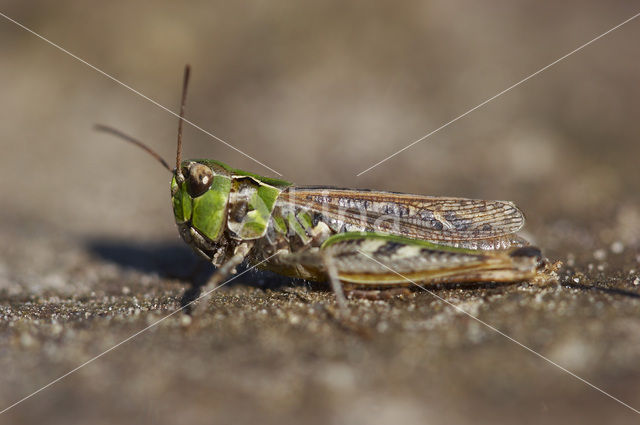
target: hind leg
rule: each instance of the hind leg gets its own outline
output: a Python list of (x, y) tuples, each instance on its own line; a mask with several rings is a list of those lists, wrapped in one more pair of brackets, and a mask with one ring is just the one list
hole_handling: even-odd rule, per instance
[(348, 299), (384, 300), (388, 300), (393, 298), (407, 296), (411, 294), (412, 292), (408, 287), (394, 287), (386, 289), (371, 289), (353, 288), (345, 287), (345, 293)]

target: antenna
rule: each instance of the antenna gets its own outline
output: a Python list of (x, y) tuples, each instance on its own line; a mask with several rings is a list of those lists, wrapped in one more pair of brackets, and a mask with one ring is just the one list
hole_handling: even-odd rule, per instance
[(184, 177), (182, 173), (181, 167), (182, 147), (182, 132), (187, 90), (190, 74), (190, 67), (187, 63), (184, 72), (182, 94), (180, 110), (179, 122), (178, 127), (177, 148), (176, 157), (176, 179), (180, 185), (184, 181)]
[(173, 172), (168, 164), (161, 156), (146, 145), (140, 141), (114, 128), (100, 124), (96, 124), (94, 127), (95, 130), (105, 132), (120, 138), (133, 144), (139, 147), (148, 153), (156, 159), (170, 172)]

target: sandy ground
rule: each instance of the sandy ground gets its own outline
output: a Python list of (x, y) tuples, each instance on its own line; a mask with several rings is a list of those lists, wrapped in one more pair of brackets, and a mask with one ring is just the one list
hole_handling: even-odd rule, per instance
[[(0, 200), (0, 409), (4, 409), (99, 355), (95, 360), (0, 415), (0, 423), (102, 424), (121, 423), (300, 423), (409, 424), (546, 423), (625, 424), (637, 422), (640, 405), (640, 154), (638, 22), (633, 22), (361, 177), (355, 174), (636, 13), (626, 2), (592, 2), (547, 6), (520, 0), (482, 9), (473, 2), (411, 2), (400, 8), (388, 2), (345, 6), (340, 2), (295, 5), (204, 3), (137, 5), (117, 1), (91, 10), (74, 1), (2, 7), (4, 12), (173, 110), (177, 105), (182, 66), (189, 61), (194, 69), (187, 117), (298, 183), (375, 188), (427, 194), (513, 200), (527, 213), (527, 232), (551, 260), (564, 262), (558, 283), (543, 288), (528, 284), (437, 287), (436, 294), (488, 324), (479, 323), (426, 293), (384, 302), (351, 301), (348, 322), (335, 321), (333, 295), (324, 287), (250, 271), (214, 293), (207, 315), (190, 321), (182, 312), (158, 322), (175, 310), (199, 261), (178, 238), (169, 205), (169, 174), (139, 151), (91, 130), (95, 122), (113, 125), (145, 140), (170, 160), (177, 119), (0, 17), (2, 60), (0, 71)], [(186, 156), (213, 157), (259, 173), (272, 173), (190, 127), (186, 131)], [(205, 268), (196, 279), (205, 280), (212, 270)]]

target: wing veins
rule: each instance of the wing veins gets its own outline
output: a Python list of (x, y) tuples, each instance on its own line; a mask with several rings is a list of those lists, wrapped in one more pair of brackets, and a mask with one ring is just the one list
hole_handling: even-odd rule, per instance
[[(326, 188), (291, 188), (285, 196), (291, 202), (324, 215), (331, 219), (377, 231), (415, 238), (436, 241), (459, 241), (480, 240), (508, 235), (517, 232), (524, 225), (524, 216), (516, 206), (507, 201), (491, 201), (460, 198), (445, 198), (384, 192)], [(397, 226), (392, 228), (384, 221), (378, 221), (383, 218), (397, 221)], [(441, 218), (453, 226), (453, 229), (447, 229)], [(356, 204), (358, 208), (349, 207)]]

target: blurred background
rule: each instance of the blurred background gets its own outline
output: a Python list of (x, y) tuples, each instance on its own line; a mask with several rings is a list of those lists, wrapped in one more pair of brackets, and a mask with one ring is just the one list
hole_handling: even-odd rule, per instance
[[(607, 212), (638, 201), (640, 110), (640, 64), (636, 42), (640, 27), (634, 21), (358, 178), (360, 172), (633, 15), (635, 9), (627, 2), (567, 2), (551, 5), (525, 1), (478, 4), (474, 2), (322, 2), (115, 2), (87, 7), (84, 2), (6, 2), (2, 12), (175, 112), (178, 108), (183, 67), (187, 62), (194, 67), (187, 108), (187, 118), (299, 184), (324, 184), (430, 194), (514, 200), (537, 228), (560, 216), (569, 219)], [(0, 110), (4, 152), (1, 160), (3, 214), (30, 216), (55, 223), (66, 231), (100, 233), (145, 238), (175, 233), (168, 201), (168, 175), (153, 159), (125, 144), (93, 131), (94, 122), (112, 125), (143, 140), (172, 162), (175, 154), (176, 118), (3, 18)], [(185, 157), (210, 157), (259, 173), (274, 174), (188, 125), (185, 131)]]
[[(299, 184), (321, 184), (425, 194), (513, 200), (526, 212), (529, 234), (555, 259), (592, 258), (593, 253), (619, 242), (633, 263), (640, 244), (640, 119), (640, 50), (640, 19), (631, 22), (409, 149), (358, 177), (360, 172), (639, 12), (637, 3), (622, 1), (575, 1), (544, 3), (531, 0), (481, 2), (467, 1), (300, 1), (187, 1), (93, 2), (66, 1), (3, 1), (0, 11), (169, 109), (178, 112), (183, 66), (192, 65), (186, 118)], [(116, 240), (140, 244), (179, 243), (169, 202), (169, 174), (149, 156), (123, 142), (92, 130), (95, 123), (110, 125), (144, 141), (173, 164), (178, 119), (11, 22), (0, 17), (0, 148), (0, 189), (5, 285), (18, 294), (26, 294), (9, 279), (17, 253), (23, 268), (29, 268), (29, 252), (38, 252), (38, 238), (59, 237), (81, 241)], [(276, 174), (188, 125), (184, 128), (185, 157), (213, 157), (233, 166), (269, 176)], [(23, 251), (13, 249), (26, 234), (30, 242)]]

